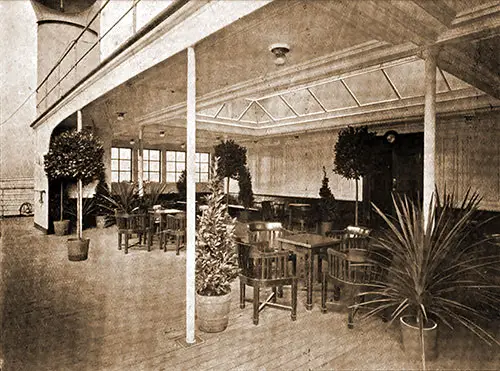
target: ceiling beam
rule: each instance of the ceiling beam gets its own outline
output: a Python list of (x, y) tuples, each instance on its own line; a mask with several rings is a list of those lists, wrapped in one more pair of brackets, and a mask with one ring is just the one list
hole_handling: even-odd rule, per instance
[(468, 52), (467, 50), (461, 49), (455, 46), (444, 46), (439, 53), (438, 62), (439, 67), (468, 83), (473, 86), (474, 86), (495, 98), (500, 99), (500, 75), (497, 73), (491, 70)]
[(454, 10), (448, 6), (444, 0), (435, 0), (431, 1), (427, 0), (413, 0), (414, 3), (440, 22), (444, 25), (449, 26), (451, 25), (455, 18), (456, 14)]

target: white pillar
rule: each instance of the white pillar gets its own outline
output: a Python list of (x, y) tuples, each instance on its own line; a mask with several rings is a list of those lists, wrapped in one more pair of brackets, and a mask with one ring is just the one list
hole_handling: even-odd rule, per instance
[(187, 49), (187, 136), (186, 145), (187, 149), (186, 162), (186, 197), (187, 205), (186, 212), (187, 216), (186, 247), (186, 342), (189, 344), (195, 343), (195, 230), (196, 215), (195, 204), (196, 189), (195, 176), (196, 167), (195, 164), (196, 142), (196, 85), (195, 54), (194, 47), (192, 46)]
[(139, 133), (139, 139), (138, 160), (138, 186), (139, 196), (142, 197), (144, 196), (144, 191), (143, 172), (144, 174), (143, 165), (143, 152), (144, 148), (143, 141), (143, 135), (144, 127), (141, 125)]
[(433, 48), (429, 48), (424, 52), (425, 64), (425, 92), (424, 115), (424, 141), (423, 180), (423, 205), (424, 225), (427, 225), (429, 217), (429, 209), (435, 188), (435, 144), (436, 122), (436, 69), (437, 51)]
[[(77, 182), (77, 238), (80, 239), (82, 238), (83, 226), (82, 227), (83, 221), (83, 190), (82, 179), (78, 179)], [(77, 132), (81, 132), (83, 127), (82, 114), (81, 110), (77, 110)]]

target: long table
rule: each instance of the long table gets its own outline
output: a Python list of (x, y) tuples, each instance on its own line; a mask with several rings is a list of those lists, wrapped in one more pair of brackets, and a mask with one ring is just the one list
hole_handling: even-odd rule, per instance
[(318, 258), (318, 273), (321, 273), (321, 256), (325, 256), (327, 248), (336, 246), (341, 243), (341, 238), (333, 238), (315, 234), (308, 233), (298, 234), (283, 237), (278, 237), (277, 241), (281, 244), (281, 248), (295, 251), (298, 254), (304, 255), (305, 259), (306, 282), (307, 290), (306, 310), (311, 310), (313, 306), (312, 301), (313, 278), (314, 266), (314, 259), (316, 255)]

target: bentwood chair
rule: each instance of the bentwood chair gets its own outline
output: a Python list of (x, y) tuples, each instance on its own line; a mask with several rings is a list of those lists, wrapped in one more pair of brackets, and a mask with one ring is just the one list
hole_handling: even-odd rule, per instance
[[(272, 251), (264, 241), (263, 243), (247, 244), (240, 243), (238, 247), (238, 255), (240, 271), (239, 277), (240, 281), (240, 308), (245, 308), (246, 294), (245, 290), (247, 285), (253, 287), (253, 307), (253, 322), (256, 326), (259, 322), (259, 312), (267, 306), (283, 309), (291, 311), (291, 320), (296, 321), (297, 299), (297, 287), (298, 281), (296, 273), (296, 256), (286, 251)], [(278, 287), (291, 286), (291, 294), (290, 303), (282, 304), (277, 302), (277, 295)], [(272, 287), (272, 292), (262, 303), (260, 300), (260, 288)]]
[[(151, 250), (152, 231), (150, 227), (149, 215), (145, 213), (130, 214), (126, 213), (115, 213), (115, 217), (118, 230), (118, 250), (124, 249), (125, 254), (127, 254), (129, 248), (133, 246), (146, 244), (148, 252)], [(132, 238), (137, 238), (139, 242), (132, 244), (131, 243)]]
[[(322, 287), (322, 311), (326, 313), (327, 290), (328, 280), (333, 280), (336, 286), (344, 288), (345, 301), (348, 306), (348, 327), (352, 329), (354, 319), (357, 309), (356, 304), (364, 299), (358, 295), (363, 289), (376, 279), (378, 271), (373, 261), (369, 258), (367, 249), (360, 249), (352, 248), (346, 251), (339, 251), (329, 248), (327, 251), (327, 270), (323, 272)], [(335, 301), (340, 299), (334, 296)]]

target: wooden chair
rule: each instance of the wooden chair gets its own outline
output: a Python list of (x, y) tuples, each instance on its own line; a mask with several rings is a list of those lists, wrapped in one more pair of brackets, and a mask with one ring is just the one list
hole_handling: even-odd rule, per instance
[[(327, 261), (328, 263), (327, 270), (323, 272), (322, 287), (322, 311), (326, 313), (327, 288), (329, 278), (335, 282), (336, 287), (343, 287), (350, 290), (345, 290), (348, 294), (346, 300), (349, 307), (348, 316), (348, 327), (353, 329), (353, 322), (357, 309), (356, 305), (362, 298), (358, 295), (361, 290), (375, 280), (377, 276), (377, 269), (375, 264), (371, 260), (368, 255), (368, 250), (353, 248), (347, 251), (339, 251), (329, 248), (327, 251)], [(335, 301), (340, 299), (334, 296)]]
[[(265, 242), (253, 244), (239, 244), (238, 251), (239, 266), (241, 270), (239, 275), (240, 283), (240, 308), (245, 308), (245, 292), (246, 284), (253, 287), (253, 318), (253, 322), (256, 326), (259, 322), (259, 312), (266, 306), (289, 310), (291, 311), (291, 320), (296, 321), (297, 299), (297, 287), (298, 281), (296, 273), (296, 256), (285, 251), (270, 251), (267, 244)], [(281, 304), (276, 302), (277, 293), (278, 287), (291, 286), (291, 301), (290, 305)], [(268, 296), (264, 302), (260, 302), (260, 288), (272, 287), (272, 293)]]
[(175, 241), (176, 249), (176, 255), (178, 255), (181, 248), (185, 245), (186, 225), (186, 213), (180, 213), (173, 215), (167, 215), (166, 231), (165, 229), (166, 237), (163, 247), (165, 253), (167, 250), (167, 240), (171, 238)]
[(269, 221), (274, 219), (272, 204), (272, 202), (270, 201), (262, 201), (261, 206), (262, 204), (261, 214), (262, 212), (262, 220), (265, 221)]
[[(126, 255), (130, 246), (146, 244), (148, 252), (151, 250), (152, 230), (151, 231), (149, 216), (147, 213), (134, 214), (122, 213), (116, 213), (115, 217), (118, 230), (118, 249), (121, 250), (123, 246)], [(133, 238), (138, 238), (138, 242), (132, 245), (129, 241)]]
[(276, 249), (279, 245), (276, 239), (279, 237), (285, 236), (293, 232), (289, 231), (282, 227), (282, 223), (278, 222), (266, 222), (258, 221), (254, 222), (248, 223), (248, 242), (251, 244), (256, 243), (267, 242), (268, 247)]

